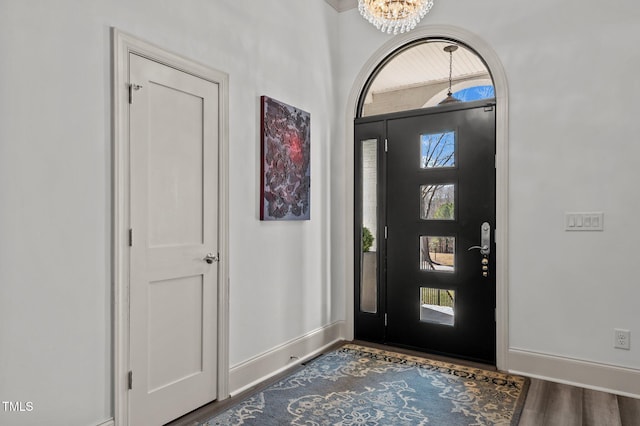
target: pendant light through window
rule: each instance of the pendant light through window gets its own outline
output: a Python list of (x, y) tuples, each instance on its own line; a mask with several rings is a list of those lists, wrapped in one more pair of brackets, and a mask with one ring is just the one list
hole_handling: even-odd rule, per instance
[(460, 102), (460, 100), (456, 98), (452, 95), (452, 73), (453, 57), (453, 53), (458, 49), (458, 45), (446, 45), (443, 50), (449, 53), (449, 77), (448, 82), (449, 84), (448, 89), (447, 96), (444, 100), (439, 103), (439, 105)]

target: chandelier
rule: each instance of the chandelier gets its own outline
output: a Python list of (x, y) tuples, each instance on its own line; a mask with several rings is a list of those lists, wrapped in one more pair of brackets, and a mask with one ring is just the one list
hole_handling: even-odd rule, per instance
[(433, 5), (433, 0), (358, 0), (358, 8), (362, 16), (383, 32), (397, 34), (398, 32), (403, 33), (416, 27), (419, 22), (429, 11)]

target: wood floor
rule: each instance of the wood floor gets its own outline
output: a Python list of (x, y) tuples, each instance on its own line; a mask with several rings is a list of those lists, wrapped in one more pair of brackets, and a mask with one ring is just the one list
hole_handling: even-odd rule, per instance
[[(537, 379), (531, 379), (530, 385), (523, 410), (520, 419), (519, 426), (640, 426), (640, 399), (636, 399)], [(260, 391), (273, 383), (290, 374), (302, 366), (297, 366), (237, 396), (223, 401), (209, 404), (165, 426), (193, 426), (229, 408), (250, 395)], [(364, 342), (356, 341), (355, 343), (403, 353), (478, 367), (495, 370), (495, 367), (431, 355)]]
[(535, 379), (532, 379), (519, 425), (523, 426), (616, 426), (640, 426), (640, 400), (582, 388)]

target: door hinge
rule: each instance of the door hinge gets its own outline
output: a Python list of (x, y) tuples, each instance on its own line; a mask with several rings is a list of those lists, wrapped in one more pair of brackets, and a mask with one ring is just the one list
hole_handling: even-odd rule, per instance
[(132, 376), (132, 371), (129, 371), (128, 374), (128, 389), (131, 390), (132, 388), (132, 381), (133, 383)]
[(142, 85), (134, 84), (129, 84), (128, 88), (129, 96), (129, 104), (132, 104), (133, 90), (138, 90), (142, 88), (143, 87)]
[(132, 228), (130, 228), (128, 233), (129, 245), (131, 248), (133, 245), (133, 233)]
[(385, 328), (388, 324), (388, 315), (386, 312), (384, 315), (384, 322)]

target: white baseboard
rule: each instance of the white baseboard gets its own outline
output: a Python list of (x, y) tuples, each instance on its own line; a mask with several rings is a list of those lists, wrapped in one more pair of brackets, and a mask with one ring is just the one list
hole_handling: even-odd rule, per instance
[(257, 356), (232, 367), (229, 373), (229, 386), (231, 397), (291, 367), (314, 357), (333, 344), (344, 339), (344, 333), (345, 325), (344, 321), (339, 321), (318, 329), (298, 338), (285, 343)]
[(508, 371), (512, 373), (581, 387), (640, 399), (640, 370), (559, 356), (518, 349), (508, 349)]
[(114, 420), (112, 419), (110, 419), (106, 421), (95, 426), (114, 426), (115, 424)]

